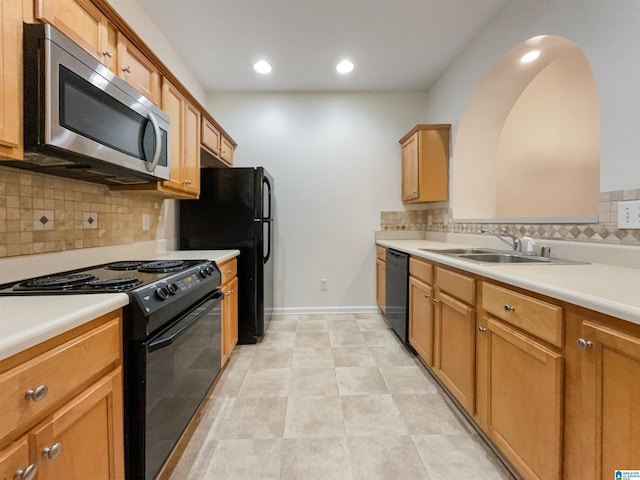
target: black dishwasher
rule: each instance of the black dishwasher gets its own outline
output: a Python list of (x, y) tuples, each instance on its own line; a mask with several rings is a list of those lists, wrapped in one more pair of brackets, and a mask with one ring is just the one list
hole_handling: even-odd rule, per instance
[(408, 344), (408, 288), (409, 266), (409, 255), (392, 249), (387, 248), (386, 253), (386, 279), (385, 316), (390, 326), (403, 343)]

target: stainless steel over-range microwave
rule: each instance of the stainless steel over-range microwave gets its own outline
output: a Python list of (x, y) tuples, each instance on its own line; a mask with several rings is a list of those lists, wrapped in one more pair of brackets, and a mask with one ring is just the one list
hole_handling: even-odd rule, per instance
[(24, 24), (24, 122), (25, 162), (15, 162), (25, 167), (53, 174), (106, 184), (141, 184), (169, 178), (168, 138), (169, 116), (80, 47), (50, 25), (38, 24)]

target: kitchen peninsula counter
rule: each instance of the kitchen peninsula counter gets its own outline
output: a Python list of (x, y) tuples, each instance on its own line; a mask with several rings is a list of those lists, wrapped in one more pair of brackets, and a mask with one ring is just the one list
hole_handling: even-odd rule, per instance
[(559, 264), (555, 265), (539, 264), (478, 264), (451, 256), (422, 250), (423, 249), (444, 249), (470, 247), (464, 244), (423, 240), (376, 240), (377, 245), (398, 250), (419, 257), (518, 287), (640, 325), (640, 296), (637, 289), (640, 284), (640, 269), (608, 265), (600, 263), (584, 264)]

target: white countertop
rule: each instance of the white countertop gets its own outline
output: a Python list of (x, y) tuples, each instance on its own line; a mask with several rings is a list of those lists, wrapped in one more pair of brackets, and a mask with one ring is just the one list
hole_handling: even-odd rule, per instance
[(468, 245), (421, 240), (378, 240), (376, 244), (447, 265), (555, 298), (640, 325), (640, 270), (596, 263), (571, 265), (515, 264), (481, 265), (451, 256), (424, 251), (419, 249), (442, 249), (464, 247)]
[[(128, 295), (124, 293), (112, 294), (62, 295), (34, 296), (14, 296), (0, 297), (0, 360), (31, 347), (112, 311), (127, 305), (129, 301)], [(214, 261), (219, 264), (240, 254), (239, 250), (225, 250), (199, 251), (175, 251), (153, 254), (122, 257), (121, 260), (130, 260), (138, 258), (152, 259), (204, 259)], [(67, 270), (74, 269), (74, 265), (66, 265)], [(44, 271), (52, 271), (44, 266)], [(15, 278), (16, 282), (23, 278)]]

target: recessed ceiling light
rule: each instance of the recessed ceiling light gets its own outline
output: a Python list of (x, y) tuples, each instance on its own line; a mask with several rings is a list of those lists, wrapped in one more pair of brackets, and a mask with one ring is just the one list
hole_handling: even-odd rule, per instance
[(538, 50), (532, 50), (524, 54), (520, 59), (521, 63), (529, 63), (535, 61), (540, 55), (540, 51)]
[(259, 73), (262, 74), (267, 74), (271, 72), (272, 68), (270, 64), (266, 61), (264, 60), (260, 60), (253, 65), (254, 70)]
[(354, 68), (354, 64), (351, 62), (347, 60), (342, 60), (341, 62), (337, 64), (336, 69), (339, 73), (343, 74), (350, 73)]

